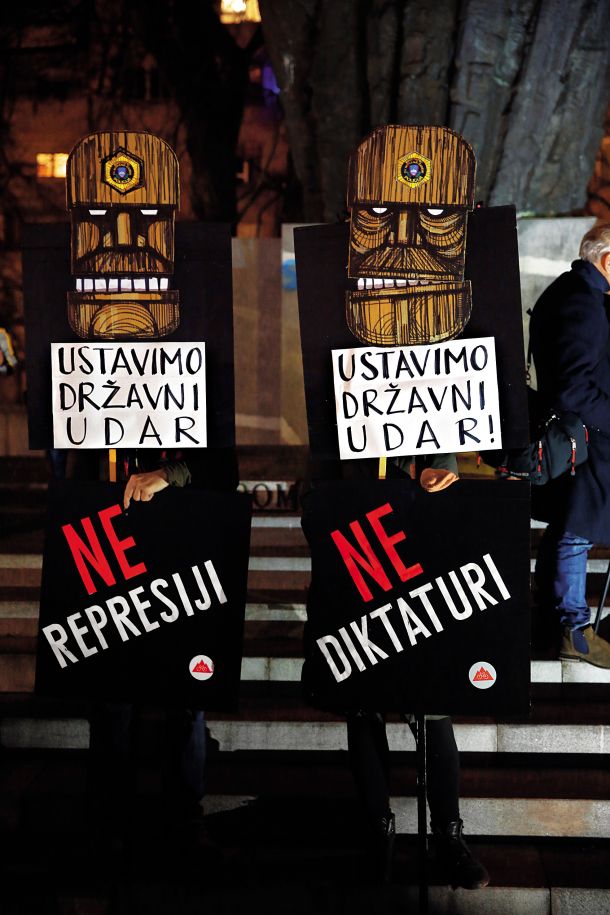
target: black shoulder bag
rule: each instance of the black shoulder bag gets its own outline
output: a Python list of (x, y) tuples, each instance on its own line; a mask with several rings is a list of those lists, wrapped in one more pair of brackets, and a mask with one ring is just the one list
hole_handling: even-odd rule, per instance
[(530, 444), (520, 449), (502, 452), (489, 452), (482, 457), (502, 477), (514, 477), (528, 480), (534, 485), (542, 485), (568, 472), (574, 477), (577, 467), (586, 462), (588, 455), (588, 430), (576, 413), (554, 410), (544, 412), (541, 407), (540, 396), (531, 386), (531, 341), (528, 342), (526, 376), (530, 425), (532, 436)]

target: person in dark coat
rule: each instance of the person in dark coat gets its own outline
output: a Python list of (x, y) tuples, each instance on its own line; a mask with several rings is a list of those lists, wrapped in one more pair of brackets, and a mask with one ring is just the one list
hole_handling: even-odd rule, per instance
[(542, 406), (545, 410), (570, 411), (577, 414), (589, 430), (588, 461), (577, 468), (575, 475), (565, 474), (535, 490), (533, 516), (549, 523), (540, 545), (536, 569), (536, 580), (541, 604), (558, 611), (562, 630), (560, 658), (585, 661), (599, 667), (610, 668), (610, 644), (596, 634), (590, 624), (590, 611), (586, 598), (587, 557), (593, 543), (610, 545), (610, 327), (608, 315), (610, 280), (610, 223), (594, 226), (585, 234), (580, 247), (580, 258), (541, 295), (531, 314), (530, 338)]

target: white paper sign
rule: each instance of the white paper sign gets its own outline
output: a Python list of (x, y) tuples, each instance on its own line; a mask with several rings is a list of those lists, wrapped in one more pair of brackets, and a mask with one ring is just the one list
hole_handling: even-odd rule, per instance
[(52, 399), (55, 448), (184, 448), (206, 447), (205, 343), (128, 342), (124, 343), (83, 342), (52, 344)]
[(486, 337), (413, 347), (373, 348), (360, 347), (332, 351), (337, 423), (341, 459), (350, 459), (499, 449), (501, 445), (500, 421), (494, 337)]

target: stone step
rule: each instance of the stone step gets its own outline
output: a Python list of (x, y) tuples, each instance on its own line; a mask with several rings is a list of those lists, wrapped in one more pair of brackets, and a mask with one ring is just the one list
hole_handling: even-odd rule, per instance
[[(544, 770), (540, 775), (552, 790), (549, 796), (534, 792), (527, 768), (507, 772), (503, 769), (490, 772), (471, 765), (463, 757), (459, 808), (470, 835), (491, 836), (528, 836), (606, 838), (610, 824), (610, 802), (607, 796), (610, 773), (603, 780), (587, 770), (565, 771)], [(258, 754), (217, 754), (210, 760), (206, 771), (207, 791), (205, 803), (206, 816), (236, 811), (254, 802), (262, 806), (308, 799), (312, 805), (322, 809), (328, 798), (351, 800), (355, 791), (345, 754), (316, 754), (305, 752), (286, 759), (284, 754)], [(0, 772), (0, 825), (46, 831), (46, 824), (62, 819), (64, 828), (74, 828), (81, 816), (87, 785), (87, 754), (73, 754), (59, 760), (12, 755), (4, 763)], [(413, 754), (400, 753), (393, 757), (391, 784), (391, 805), (396, 815), (397, 832), (414, 835), (417, 827)], [(148, 753), (138, 772), (138, 797), (141, 805), (153, 809), (158, 803), (161, 775), (153, 751)]]
[[(13, 831), (4, 860), (7, 877), (3, 889), (11, 912), (104, 915), (111, 912), (128, 912), (132, 915), (193, 915), (205, 912), (214, 915), (251, 915), (253, 910), (272, 915), (311, 915), (315, 913), (365, 915), (394, 915), (417, 912), (417, 858), (415, 838), (403, 835), (397, 838), (392, 883), (383, 887), (371, 881), (371, 866), (362, 836), (362, 822), (355, 812), (323, 798), (318, 806), (295, 799), (290, 809), (291, 832), (286, 830), (286, 805), (258, 802), (205, 817), (211, 836), (230, 852), (223, 858), (211, 860), (200, 854), (196, 863), (185, 866), (184, 853), (157, 829), (147, 829), (143, 818), (122, 856), (94, 855), (88, 830), (71, 835), (57, 831), (51, 844), (47, 833), (36, 834)], [(476, 892), (447, 888), (432, 853), (429, 858), (430, 915), (604, 915), (608, 915), (607, 875), (610, 853), (601, 841), (581, 839), (476, 839), (469, 836), (469, 844), (490, 870), (492, 886)]]
[[(585, 839), (606, 839), (610, 830), (610, 800), (538, 798), (490, 798), (461, 796), (459, 812), (467, 825), (468, 834), (489, 837), (569, 837)], [(413, 835), (417, 833), (417, 806), (415, 797), (392, 796), (389, 803), (396, 817), (396, 830), (398, 834)], [(218, 794), (211, 792), (206, 795), (205, 805), (206, 815), (236, 811), (246, 805), (260, 800), (258, 795)], [(47, 804), (37, 798), (38, 815), (52, 822), (60, 815), (70, 817), (70, 806), (64, 798), (52, 797)], [(73, 816), (78, 813), (83, 799), (77, 797), (73, 805)], [(295, 827), (289, 819), (286, 824), (287, 831)], [(323, 809), (323, 801), (318, 804)]]
[[(354, 785), (345, 751), (247, 751), (225, 752), (217, 750), (213, 740), (206, 763), (206, 786), (210, 795), (241, 795), (273, 797), (353, 797)], [(520, 798), (574, 799), (608, 800), (610, 795), (610, 772), (607, 767), (599, 768), (599, 760), (590, 755), (571, 757), (561, 754), (547, 754), (534, 771), (530, 754), (492, 754), (462, 752), (460, 759), (460, 793), (461, 797)], [(87, 750), (58, 751), (52, 754), (42, 750), (14, 750), (5, 750), (0, 767), (0, 796), (4, 805), (18, 806), (26, 798), (36, 805), (39, 797), (78, 797), (86, 791), (88, 756)], [(159, 791), (160, 765), (158, 754), (161, 720), (145, 719), (138, 729), (138, 793), (153, 795)], [(393, 751), (390, 763), (390, 790), (393, 796), (414, 796), (416, 788), (415, 752)]]
[[(605, 839), (610, 833), (610, 800), (526, 798), (474, 798), (460, 797), (460, 813), (468, 827), (469, 835), (494, 836), (571, 837)], [(396, 818), (396, 831), (400, 834), (417, 834), (417, 807), (416, 798), (393, 797), (389, 801)], [(254, 800), (251, 796), (215, 795), (206, 798), (206, 814), (236, 809)]]
[[(560, 753), (587, 756), (605, 754), (610, 751), (610, 726), (602, 722), (608, 721), (608, 706), (600, 705), (595, 713), (597, 720), (589, 722), (579, 706), (550, 709), (534, 705), (532, 722), (525, 723), (501, 722), (454, 717), (454, 726), (460, 751), (478, 753), (529, 753), (536, 766), (545, 755)], [(260, 701), (242, 699), (240, 714), (208, 713), (210, 726), (223, 751), (301, 751), (305, 749), (320, 751), (334, 751), (345, 749), (345, 722), (343, 717), (303, 707), (296, 698), (289, 704), (284, 695), (276, 693), (276, 705), (269, 705), (273, 698), (268, 695)], [(0, 746), (9, 749), (86, 749), (90, 736), (86, 707), (22, 696), (11, 707), (3, 698), (0, 713)], [(413, 751), (414, 743), (410, 730), (394, 716), (389, 716), (387, 731), (391, 749)], [(589, 709), (589, 720), (595, 716)]]

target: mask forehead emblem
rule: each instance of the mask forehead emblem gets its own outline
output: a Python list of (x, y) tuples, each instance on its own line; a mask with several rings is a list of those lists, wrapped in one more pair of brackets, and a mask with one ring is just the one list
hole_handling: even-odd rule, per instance
[(68, 320), (73, 331), (82, 339), (160, 339), (176, 331), (180, 321), (179, 292), (172, 287), (174, 268), (174, 217), (179, 204), (179, 175), (176, 155), (166, 142), (151, 134), (132, 131), (109, 131), (89, 135), (76, 144), (67, 162), (67, 197), (71, 220), (71, 265), (74, 287), (68, 294)]
[(471, 147), (457, 134), (447, 128), (388, 125), (374, 130), (360, 145), (349, 160), (348, 203), (351, 212), (346, 319), (351, 332), (363, 343), (382, 345), (415, 345), (443, 341), (457, 336), (469, 320), (472, 306), (470, 283), (464, 280), (467, 216), (474, 203), (475, 158)]
[(400, 158), (397, 163), (398, 167), (397, 180), (411, 187), (416, 187), (431, 180), (431, 160), (415, 152), (412, 152)]
[(121, 194), (126, 194), (143, 185), (144, 165), (142, 160), (122, 149), (119, 149), (102, 162), (102, 181)]

